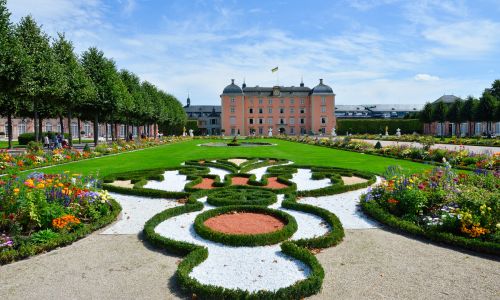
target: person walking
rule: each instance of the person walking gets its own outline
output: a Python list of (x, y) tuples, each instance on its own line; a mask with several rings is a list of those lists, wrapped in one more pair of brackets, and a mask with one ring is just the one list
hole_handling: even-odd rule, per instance
[(50, 141), (48, 135), (45, 135), (44, 138), (44, 148), (45, 146), (48, 150), (50, 146)]

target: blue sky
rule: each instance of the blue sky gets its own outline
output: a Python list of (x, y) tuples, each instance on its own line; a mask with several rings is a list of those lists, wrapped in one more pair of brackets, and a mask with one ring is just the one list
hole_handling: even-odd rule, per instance
[(440, 1), (398, 0), (292, 1), (118, 0), (9, 0), (8, 6), (16, 23), (23, 15), (32, 14), (48, 34), (55, 36), (56, 32), (64, 32), (74, 43), (78, 53), (95, 45), (116, 61), (119, 68), (126, 68), (174, 95), (184, 103), (189, 91), (193, 104), (218, 104), (220, 93), (233, 77), (239, 85), (245, 78), (247, 85), (273, 86), (276, 82), (276, 74), (271, 73), (271, 68), (279, 66), (280, 85), (299, 85), (302, 76), (307, 86), (314, 87), (320, 78), (333, 87), (338, 104), (411, 103), (423, 103), (436, 99), (445, 93), (464, 97), (471, 95), (477, 96), (496, 79), (500, 79), (500, 0), (457, 1), (445, 0)]

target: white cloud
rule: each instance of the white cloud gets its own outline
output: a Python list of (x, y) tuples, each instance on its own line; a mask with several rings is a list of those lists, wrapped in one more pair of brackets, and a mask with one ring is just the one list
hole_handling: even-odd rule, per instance
[(428, 74), (418, 74), (414, 76), (414, 80), (419, 81), (435, 81), (441, 79), (437, 76), (433, 76)]

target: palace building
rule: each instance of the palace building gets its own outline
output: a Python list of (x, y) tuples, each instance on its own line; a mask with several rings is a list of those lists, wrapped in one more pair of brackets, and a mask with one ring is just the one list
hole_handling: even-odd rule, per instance
[(244, 82), (241, 87), (235, 84), (233, 79), (230, 85), (226, 86), (221, 95), (221, 130), (227, 135), (267, 135), (272, 128), (273, 134), (283, 134), (292, 135), (329, 133), (336, 125), (335, 110), (335, 95), (331, 87), (326, 85), (321, 78), (318, 85), (311, 89), (302, 83), (298, 87), (292, 86), (286, 87), (282, 86), (264, 87), (247, 87)]

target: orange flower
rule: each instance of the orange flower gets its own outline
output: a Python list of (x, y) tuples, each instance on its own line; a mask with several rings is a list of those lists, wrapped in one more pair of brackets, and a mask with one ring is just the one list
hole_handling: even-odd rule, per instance
[(81, 222), (78, 218), (72, 215), (65, 215), (63, 216), (52, 220), (52, 226), (57, 229), (63, 229), (72, 227), (72, 226), (80, 224)]
[(388, 203), (393, 204), (397, 204), (399, 201), (393, 198), (391, 198), (387, 200)]

